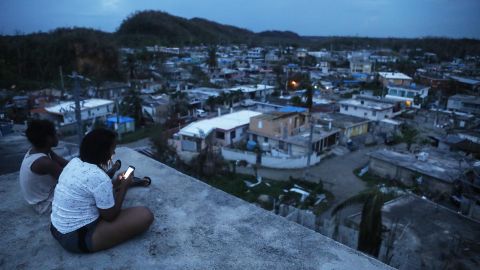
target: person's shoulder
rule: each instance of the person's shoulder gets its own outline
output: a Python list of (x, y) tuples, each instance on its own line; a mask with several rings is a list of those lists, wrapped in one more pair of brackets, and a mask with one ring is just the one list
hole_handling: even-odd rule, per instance
[(45, 155), (43, 156), (41, 156), (34, 161), (31, 166), (31, 170), (36, 173), (43, 174), (47, 174), (50, 168), (57, 164), (47, 156)]

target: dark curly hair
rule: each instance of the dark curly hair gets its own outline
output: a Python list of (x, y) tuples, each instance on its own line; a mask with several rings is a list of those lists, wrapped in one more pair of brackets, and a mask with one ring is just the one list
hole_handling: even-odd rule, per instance
[(49, 136), (54, 137), (56, 134), (55, 126), (54, 123), (48, 120), (31, 120), (28, 124), (28, 126), (25, 133), (27, 138), (32, 145), (39, 148), (46, 147), (47, 145), (47, 137)]
[(99, 166), (107, 164), (111, 157), (111, 153), (110, 152), (116, 141), (117, 133), (110, 130), (101, 128), (90, 131), (83, 139), (80, 146), (80, 158), (82, 161), (97, 165)]

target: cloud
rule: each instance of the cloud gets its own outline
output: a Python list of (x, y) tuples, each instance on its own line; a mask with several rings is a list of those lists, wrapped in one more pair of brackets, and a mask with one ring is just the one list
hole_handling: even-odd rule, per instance
[(101, 0), (101, 4), (103, 8), (108, 9), (118, 9), (120, 4), (120, 0)]

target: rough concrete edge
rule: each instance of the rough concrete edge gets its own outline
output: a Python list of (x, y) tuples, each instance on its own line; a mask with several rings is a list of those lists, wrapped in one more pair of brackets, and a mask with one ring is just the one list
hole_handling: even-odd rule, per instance
[(198, 183), (208, 188), (213, 189), (218, 192), (223, 193), (227, 198), (232, 199), (247, 205), (254, 208), (275, 219), (279, 219), (284, 222), (287, 222), (298, 228), (300, 230), (307, 230), (313, 233), (317, 234), (325, 240), (330, 242), (330, 244), (335, 245), (340, 248), (343, 248), (347, 250), (368, 260), (374, 264), (382, 265), (387, 269), (396, 269), (391, 266), (377, 259), (367, 255), (344, 244), (336, 241), (324, 235), (309, 228), (303, 226), (295, 222), (291, 221), (264, 209), (260, 207), (254, 205), (224, 191), (211, 186), (204, 182), (198, 179), (186, 174), (143, 154), (138, 152), (131, 148), (127, 147), (119, 147), (116, 149), (121, 149), (123, 152), (125, 149), (133, 151), (138, 155), (142, 155), (161, 165), (173, 170), (178, 174), (185, 176), (186, 178)]

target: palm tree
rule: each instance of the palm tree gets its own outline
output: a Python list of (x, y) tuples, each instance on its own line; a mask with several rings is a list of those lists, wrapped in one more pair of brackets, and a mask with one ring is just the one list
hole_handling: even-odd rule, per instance
[(381, 210), (388, 197), (377, 189), (370, 192), (361, 193), (347, 199), (335, 207), (332, 212), (332, 217), (339, 211), (351, 205), (363, 203), (362, 214), (359, 230), (359, 234), (357, 248), (358, 250), (376, 257), (378, 257), (382, 241), (382, 214)]

